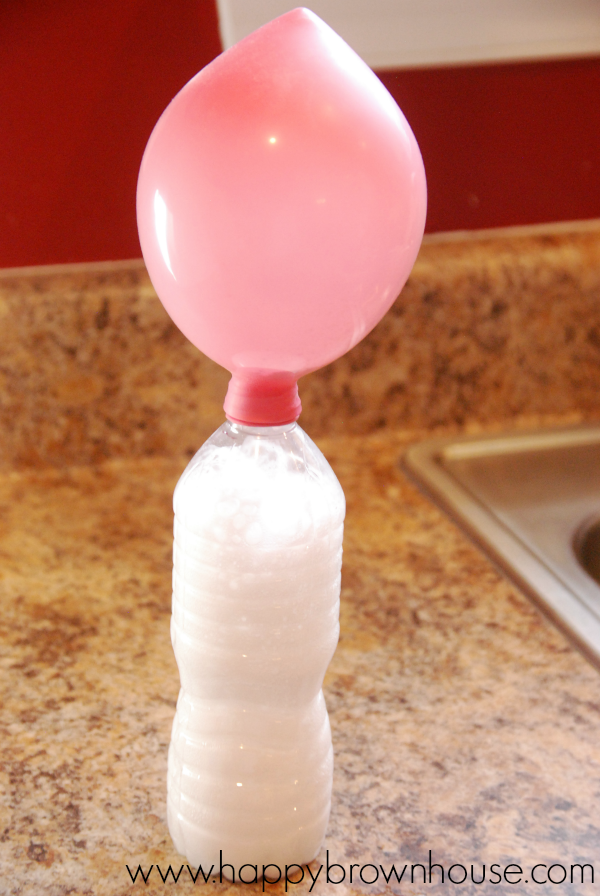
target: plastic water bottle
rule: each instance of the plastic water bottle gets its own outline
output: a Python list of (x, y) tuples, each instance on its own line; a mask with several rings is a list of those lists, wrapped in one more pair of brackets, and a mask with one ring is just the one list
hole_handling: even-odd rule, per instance
[(330, 811), (333, 757), (329, 720), (322, 691), (323, 678), (338, 641), (340, 580), (345, 499), (338, 480), (321, 452), (297, 424), (255, 427), (226, 422), (200, 449), (182, 475), (174, 495), (175, 521), (172, 640), (182, 682), (168, 760), (168, 824), (175, 847), (196, 867), (256, 865), (306, 863), (316, 856), (324, 838)]

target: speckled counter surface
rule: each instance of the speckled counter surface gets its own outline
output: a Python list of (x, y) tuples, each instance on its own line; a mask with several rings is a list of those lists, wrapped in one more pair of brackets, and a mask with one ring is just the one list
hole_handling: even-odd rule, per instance
[[(322, 444), (348, 496), (340, 644), (325, 681), (336, 755), (334, 800), (327, 842), (331, 862), (395, 865), (427, 860), (429, 848), (439, 863), (564, 864), (600, 860), (600, 681), (598, 675), (564, 640), (404, 478), (396, 466), (407, 439), (390, 434), (323, 440)], [(170, 498), (184, 459), (109, 460), (100, 466), (8, 474), (0, 483), (2, 518), (2, 627), (3, 657), (1, 893), (26, 894), (164, 892), (155, 867), (147, 887), (130, 882), (125, 864), (179, 868), (183, 860), (173, 851), (165, 824), (166, 752), (179, 682), (169, 640), (171, 539)], [(186, 870), (177, 887), (185, 891), (193, 887)], [(345, 892), (319, 882), (313, 892)], [(423, 892), (423, 887), (407, 885), (400, 893)], [(513, 892), (506, 883), (492, 892)]]
[[(546, 892), (592, 894), (600, 888), (600, 676), (535, 609), (401, 473), (397, 461), (407, 444), (439, 426), (439, 404), (427, 424), (396, 432), (393, 415), (377, 433), (366, 419), (363, 434), (343, 434), (343, 414), (327, 434), (317, 425), (317, 439), (343, 485), (348, 500), (343, 577), (340, 644), (325, 681), (336, 756), (332, 815), (325, 847), (312, 870), (327, 858), (346, 867), (346, 881), (337, 885), (318, 879), (312, 893), (381, 892), (386, 886), (355, 881), (361, 865), (408, 867), (402, 883), (390, 889), (402, 894)], [(39, 337), (24, 328), (14, 367), (2, 358), (15, 425), (4, 407), (8, 461), (0, 478), (1, 709), (0, 714), (0, 894), (116, 896), (139, 892), (261, 892), (261, 885), (194, 884), (185, 868), (178, 882), (162, 883), (158, 869), (186, 864), (174, 851), (165, 825), (166, 754), (179, 680), (169, 641), (172, 489), (189, 456), (187, 443), (166, 452), (151, 426), (147, 442), (132, 436), (127, 456), (126, 419), (111, 429), (102, 415), (111, 402), (99, 385), (86, 406), (86, 391), (61, 376), (61, 351), (74, 370), (96, 363), (99, 380), (107, 377), (101, 350), (83, 327), (63, 341)], [(599, 319), (573, 317), (574, 333), (549, 373), (549, 383), (580, 381), (580, 391), (544, 409), (530, 378), (519, 394), (537, 396), (516, 415), (498, 399), (496, 416), (450, 398), (445, 425), (454, 430), (462, 422), (473, 428), (531, 424), (535, 412), (540, 425), (598, 417), (600, 399), (593, 403), (593, 379), (599, 372), (592, 333)], [(418, 867), (411, 884), (410, 865), (428, 861), (429, 849), (436, 863), (471, 866), (521, 864), (524, 881), (533, 865), (595, 864), (596, 884), (460, 884), (423, 883)], [(113, 383), (114, 410), (140, 407), (139, 394), (153, 375), (147, 369), (124, 399), (123, 385)], [(36, 381), (49, 383), (45, 400), (9, 379), (19, 363)], [(79, 319), (103, 310), (97, 292), (81, 288)], [(45, 433), (41, 408), (57, 422), (46, 442), (31, 437), (36, 428)], [(57, 449), (63, 435), (78, 433), (82, 461), (74, 448)], [(54, 344), (57, 379), (53, 386), (44, 350)], [(147, 885), (127, 873), (154, 865)], [(123, 352), (141, 365), (141, 350), (123, 342)], [(570, 351), (582, 359), (579, 371), (565, 361)], [(588, 283), (585, 301), (592, 309), (595, 286)], [(498, 348), (498, 371), (511, 360)], [(307, 894), (311, 880), (289, 889)], [(266, 892), (283, 893), (283, 885), (266, 885)], [(187, 414), (185, 393), (175, 411)], [(573, 302), (584, 302), (577, 282)], [(355, 878), (350, 886), (347, 871), (353, 862)], [(36, 411), (21, 419), (18, 407)], [(28, 339), (39, 352), (29, 357)]]

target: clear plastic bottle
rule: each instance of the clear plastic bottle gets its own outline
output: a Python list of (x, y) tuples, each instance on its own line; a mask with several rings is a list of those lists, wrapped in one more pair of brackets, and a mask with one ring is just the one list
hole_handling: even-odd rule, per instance
[(202, 446), (182, 475), (174, 494), (175, 524), (172, 640), (182, 682), (169, 753), (168, 786), (168, 824), (175, 846), (196, 868), (229, 863), (233, 866), (307, 863), (320, 851), (330, 812), (333, 760), (330, 726), (322, 690), (323, 677), (338, 641), (340, 580), (345, 502), (342, 489), (325, 457), (296, 423), (270, 427), (250, 427), (227, 422)]

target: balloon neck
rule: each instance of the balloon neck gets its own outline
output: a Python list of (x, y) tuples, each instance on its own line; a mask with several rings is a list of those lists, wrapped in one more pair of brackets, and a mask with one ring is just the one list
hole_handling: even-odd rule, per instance
[(296, 379), (290, 373), (250, 370), (233, 372), (224, 403), (224, 408), (227, 418), (235, 423), (254, 426), (275, 426), (295, 422), (301, 413), (301, 406)]

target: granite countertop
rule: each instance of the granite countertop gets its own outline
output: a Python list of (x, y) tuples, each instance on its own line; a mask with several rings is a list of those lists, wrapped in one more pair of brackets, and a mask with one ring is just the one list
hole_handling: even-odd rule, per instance
[[(562, 866), (595, 862), (596, 885), (565, 882), (558, 892), (588, 894), (600, 885), (600, 680), (597, 673), (538, 612), (407, 479), (397, 463), (407, 444), (432, 433), (598, 420), (600, 354), (600, 225), (558, 232), (427, 242), (404, 296), (358, 351), (305, 383), (303, 426), (323, 448), (347, 496), (340, 643), (324, 682), (336, 757), (333, 804), (327, 840), (313, 871), (327, 858), (346, 867), (346, 881), (335, 886), (318, 879), (312, 893), (380, 892), (386, 883), (365, 884), (355, 878), (363, 865), (408, 867), (397, 893), (454, 892), (455, 884), (410, 882), (411, 864), (424, 863), (475, 865), (522, 865), (524, 881), (535, 863)], [(0, 490), (2, 712), (1, 716), (0, 893), (105, 895), (194, 889), (186, 867), (178, 883), (163, 884), (157, 869), (186, 865), (171, 845), (165, 822), (166, 753), (179, 682), (169, 639), (172, 490), (192, 450), (219, 424), (225, 376), (188, 348), (163, 315), (139, 262), (82, 268), (8, 272), (0, 277), (0, 312), (9, 326), (1, 368), (4, 441)], [(537, 884), (516, 884), (515, 873), (499, 884), (458, 886), (463, 893), (539, 892)], [(212, 892), (262, 892), (261, 885), (209, 884)], [(128, 877), (140, 865), (153, 868), (147, 886)], [(311, 880), (289, 889), (308, 893)]]

